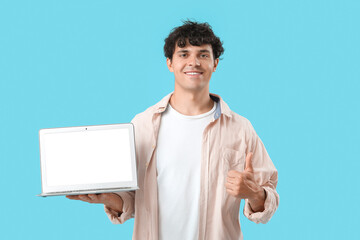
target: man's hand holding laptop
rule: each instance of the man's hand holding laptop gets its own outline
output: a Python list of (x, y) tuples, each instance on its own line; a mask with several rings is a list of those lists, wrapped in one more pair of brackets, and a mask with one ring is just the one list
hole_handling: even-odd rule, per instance
[(65, 196), (69, 199), (76, 200), (80, 200), (85, 202), (99, 204), (103, 204), (107, 206), (109, 208), (115, 211), (120, 213), (122, 212), (123, 202), (122, 198), (118, 195), (114, 193), (103, 193), (99, 194), (92, 194), (72, 195)]

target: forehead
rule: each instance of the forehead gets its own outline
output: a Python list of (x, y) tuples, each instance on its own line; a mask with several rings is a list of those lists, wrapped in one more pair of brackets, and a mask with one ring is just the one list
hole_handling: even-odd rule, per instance
[(198, 46), (190, 45), (192, 44), (188, 43), (183, 47), (179, 47), (176, 43), (174, 53), (178, 52), (179, 51), (197, 52), (202, 52), (207, 51), (211, 53), (212, 53), (212, 48), (211, 44), (205, 44)]

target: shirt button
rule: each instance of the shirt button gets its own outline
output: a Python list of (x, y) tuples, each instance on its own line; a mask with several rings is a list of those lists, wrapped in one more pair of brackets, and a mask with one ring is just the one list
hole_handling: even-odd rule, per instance
[(146, 169), (148, 167), (149, 163), (150, 162), (146, 162), (145, 166), (146, 164)]
[(153, 150), (155, 147), (155, 145), (152, 145)]

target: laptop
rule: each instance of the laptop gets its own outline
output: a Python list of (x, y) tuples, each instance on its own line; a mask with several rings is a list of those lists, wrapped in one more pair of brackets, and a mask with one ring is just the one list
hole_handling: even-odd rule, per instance
[(38, 195), (43, 197), (50, 196), (68, 195), (89, 194), (96, 194), (109, 192), (132, 191), (138, 189), (137, 180), (134, 128), (130, 122), (123, 124), (115, 124), (71, 127), (40, 129), (39, 134), (42, 193)]

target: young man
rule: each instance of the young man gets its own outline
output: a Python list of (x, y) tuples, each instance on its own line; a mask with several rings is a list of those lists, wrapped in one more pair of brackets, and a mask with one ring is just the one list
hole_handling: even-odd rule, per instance
[(239, 222), (239, 209), (241, 199), (245, 199), (244, 216), (257, 223), (265, 223), (270, 220), (279, 205), (279, 197), (276, 191), (277, 179), (277, 172), (262, 143), (248, 120), (233, 112), (219, 96), (209, 93), (209, 82), (219, 63), (219, 58), (224, 51), (220, 39), (216, 37), (208, 24), (186, 21), (183, 25), (174, 29), (165, 41), (164, 49), (168, 67), (175, 77), (175, 85), (174, 92), (163, 98), (160, 102), (137, 115), (132, 121), (135, 127), (135, 132), (139, 191), (129, 192), (68, 196), (68, 198), (94, 203), (103, 203), (108, 216), (113, 223), (122, 223), (135, 216), (133, 239), (172, 239), (243, 239)]

